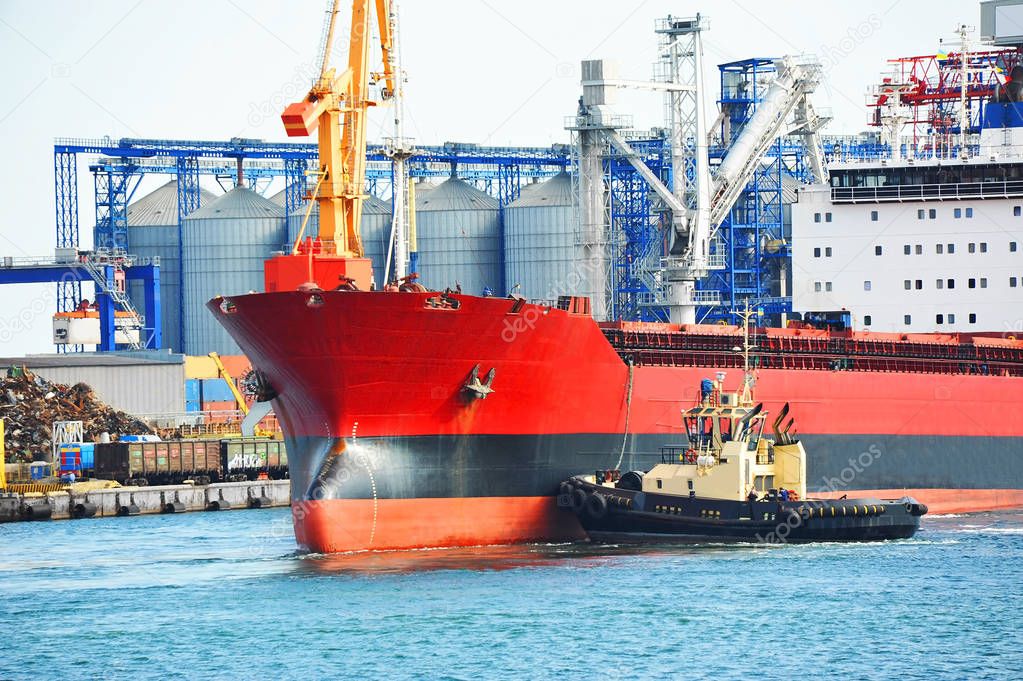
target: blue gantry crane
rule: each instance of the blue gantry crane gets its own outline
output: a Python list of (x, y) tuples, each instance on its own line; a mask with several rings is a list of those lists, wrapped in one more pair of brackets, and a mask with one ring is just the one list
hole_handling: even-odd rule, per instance
[[(285, 180), (285, 215), (301, 212), (307, 184), (306, 172), (316, 167), (317, 145), (234, 138), (226, 141), (107, 138), (98, 139), (60, 138), (54, 144), (54, 167), (56, 202), (56, 247), (75, 250), (81, 245), (78, 185), (79, 156), (87, 158), (94, 178), (96, 212), (93, 239), (94, 249), (118, 253), (130, 251), (127, 226), (127, 208), (142, 177), (153, 173), (171, 175), (177, 180), (179, 228), (179, 245), (181, 221), (199, 207), (199, 176), (234, 176), (240, 166), (246, 178), (254, 182), (278, 177)], [(517, 198), (522, 184), (530, 179), (554, 175), (568, 167), (570, 154), (567, 145), (544, 147), (500, 147), (450, 141), (442, 145), (417, 147), (409, 163), (411, 177), (446, 176), (457, 168), (459, 177), (496, 196), (502, 209)], [(383, 196), (391, 185), (391, 160), (380, 145), (370, 145), (368, 154), (367, 187), (370, 193)], [(56, 279), (58, 312), (77, 311), (82, 301), (81, 282), (91, 279), (89, 278)], [(77, 345), (61, 346), (64, 351), (81, 350)], [(159, 335), (149, 335), (150, 342), (159, 343)], [(146, 312), (146, 327), (154, 326)]]

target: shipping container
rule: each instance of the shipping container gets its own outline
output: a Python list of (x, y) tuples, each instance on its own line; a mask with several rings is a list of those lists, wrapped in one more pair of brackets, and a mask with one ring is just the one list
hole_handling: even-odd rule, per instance
[(201, 399), (201, 383), (199, 379), (189, 379), (185, 380), (185, 411), (192, 412), (200, 411)]
[(202, 402), (216, 402), (235, 401), (234, 395), (226, 379), (222, 378), (206, 379), (201, 380), (201, 391), (200, 398)]

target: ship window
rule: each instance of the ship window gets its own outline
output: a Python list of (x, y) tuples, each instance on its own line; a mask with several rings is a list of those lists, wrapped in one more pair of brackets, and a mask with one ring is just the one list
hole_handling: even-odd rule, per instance
[(976, 313), (970, 313), (968, 317), (968, 320), (970, 324), (975, 324), (977, 320), (977, 316)]
[(906, 255), (910, 255), (911, 253), (911, 246), (907, 244), (905, 245), (904, 246), (904, 254)]
[(969, 278), (968, 281), (968, 288), (972, 289), (976, 288), (976, 279), (974, 278)]
[(866, 326), (870, 326), (872, 322), (872, 316), (870, 315), (865, 315), (863, 319), (865, 327)]
[(940, 290), (941, 289), (943, 289), (944, 281), (944, 280), (940, 278), (936, 280), (936, 288)]
[(950, 242), (947, 246), (947, 250), (946, 248), (948, 254), (954, 254), (955, 250), (955, 244)]
[(955, 208), (953, 212), (954, 216), (954, 218), (958, 218), (957, 219), (962, 217), (962, 209), (960, 208)]
[(922, 290), (923, 286), (923, 284), (922, 280), (916, 280), (915, 283), (915, 288), (918, 290)]
[(656, 485), (658, 489), (661, 489), (662, 487), (662, 481), (661, 479), (657, 479), (656, 481)]
[(1012, 252), (1016, 252), (1017, 250), (1017, 242), (1013, 241), (1009, 243), (1009, 251)]
[(826, 212), (825, 215), (825, 222), (830, 223), (832, 222), (832, 213), (830, 212)]
[(815, 292), (821, 292), (822, 290), (822, 282), (818, 281), (814, 281), (814, 288)]
[(821, 214), (819, 213), (815, 213), (814, 216), (814, 222), (816, 223), (820, 223), (821, 221)]
[(987, 278), (982, 277), (981, 279), (980, 277), (980, 288), (987, 288), (988, 281)]
[(881, 245), (876, 245), (874, 251), (875, 249), (875, 255), (877, 256), (881, 256), (883, 252), (883, 249)]
[(954, 324), (955, 322), (955, 314), (953, 313), (949, 313), (948, 316), (948, 323), (950, 324)]
[(906, 325), (910, 325), (911, 323), (911, 315), (904, 315), (904, 324)]
[(872, 285), (870, 280), (865, 280), (863, 283), (863, 289), (866, 291), (871, 291), (871, 287)]
[(972, 254), (976, 252), (976, 244), (972, 242), (971, 241), (968, 245), (968, 252)]
[(987, 251), (987, 243), (985, 242), (980, 242), (979, 246), (980, 248), (980, 252), (982, 253), (986, 253)]
[(921, 244), (917, 244), (916, 246), (915, 244), (915, 253), (918, 255), (922, 255), (923, 250)]
[(936, 324), (940, 324), (939, 325), (944, 323), (944, 316), (941, 314), (936, 314)]
[(912, 284), (911, 280), (904, 280), (904, 286), (905, 290), (911, 290), (912, 286)]
[(1013, 276), (1014, 277), (1009, 277), (1009, 286), (1014, 288), (1017, 287), (1017, 277)]
[(946, 288), (950, 289), (954, 289), (955, 287), (955, 280), (953, 279), (948, 279), (946, 283)]
[(929, 218), (931, 219), (935, 219), (936, 217), (936, 209), (929, 209)]
[(829, 282), (825, 282), (825, 291), (827, 292), (831, 292), (832, 290), (832, 282), (828, 281)]
[(944, 249), (943, 244), (937, 244), (936, 247), (936, 253), (939, 254), (943, 254)]
[(917, 213), (917, 216), (919, 220), (921, 220), (925, 219), (925, 212), (923, 209), (919, 209)]
[(1023, 207), (1019, 206), (1014, 206), (1013, 209), (1013, 215), (1016, 217), (1020, 217), (1023, 213)]
[(969, 207), (965, 209), (965, 214), (966, 218), (972, 218), (973, 216), (973, 207)]
[(870, 215), (871, 217), (871, 221), (878, 221), (879, 217), (879, 215), (878, 211), (874, 210), (875, 211), (871, 211)]
[(830, 247), (825, 247), (825, 256), (828, 257), (832, 257), (832, 248)]
[(813, 254), (815, 258), (820, 258), (821, 256), (821, 250), (818, 246), (813, 249)]

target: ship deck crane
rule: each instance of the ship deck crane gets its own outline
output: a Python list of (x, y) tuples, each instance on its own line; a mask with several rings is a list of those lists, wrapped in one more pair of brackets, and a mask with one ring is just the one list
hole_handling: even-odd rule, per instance
[[(370, 288), (372, 274), (370, 260), (365, 258), (360, 236), (360, 223), (365, 196), (367, 111), (371, 107), (391, 98), (397, 88), (392, 56), (394, 19), (390, 0), (354, 0), (352, 4), (350, 37), (347, 67), (339, 73), (330, 64), (340, 0), (334, 0), (328, 17), (321, 57), (321, 72), (305, 98), (288, 106), (281, 116), (288, 136), (307, 136), (317, 132), (319, 161), (313, 195), (319, 207), (319, 232), (304, 254), (297, 242), (290, 255), (278, 256), (265, 262), (266, 291), (290, 290), (311, 281), (323, 288), (335, 288), (340, 283), (364, 290)], [(380, 72), (370, 72), (371, 13), (374, 7), (383, 64)], [(370, 87), (381, 82), (380, 101), (372, 99)]]

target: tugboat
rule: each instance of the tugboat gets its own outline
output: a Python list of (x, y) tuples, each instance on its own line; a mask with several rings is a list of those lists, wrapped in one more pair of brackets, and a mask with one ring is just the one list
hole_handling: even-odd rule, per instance
[(806, 452), (797, 437), (787, 402), (772, 423), (773, 439), (764, 435), (768, 413), (753, 398), (755, 378), (749, 366), (749, 309), (744, 316), (744, 380), (739, 390), (731, 392), (724, 390), (725, 372), (717, 372), (715, 380), (703, 379), (699, 403), (681, 413), (689, 444), (662, 446), (660, 463), (648, 471), (597, 470), (594, 474), (574, 476), (559, 486), (558, 507), (575, 511), (591, 540), (603, 542), (725, 541), (766, 543), (887, 540), (911, 538), (928, 508), (909, 496), (896, 500), (869, 498), (824, 500), (806, 498)]

